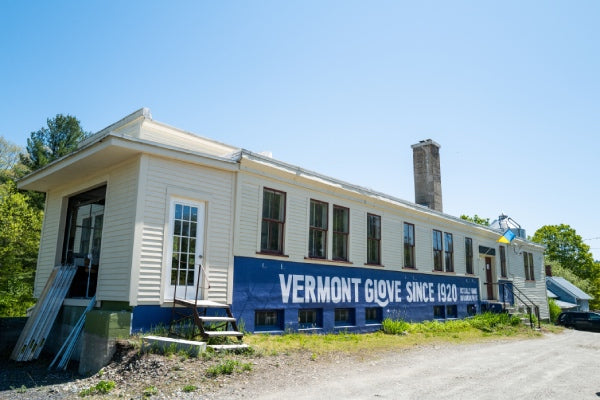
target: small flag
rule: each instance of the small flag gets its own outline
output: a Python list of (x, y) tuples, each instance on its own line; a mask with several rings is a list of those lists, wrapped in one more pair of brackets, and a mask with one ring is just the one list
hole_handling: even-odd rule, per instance
[(505, 233), (497, 240), (498, 242), (503, 243), (510, 244), (516, 236), (510, 229), (507, 229)]

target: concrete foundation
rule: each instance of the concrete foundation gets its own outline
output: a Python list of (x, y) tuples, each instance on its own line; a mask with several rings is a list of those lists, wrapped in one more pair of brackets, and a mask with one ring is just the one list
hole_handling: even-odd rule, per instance
[(111, 360), (116, 350), (116, 339), (129, 337), (131, 321), (131, 312), (126, 311), (91, 310), (87, 315), (83, 335), (81, 341), (81, 349), (79, 369), (79, 373), (83, 375), (95, 374)]

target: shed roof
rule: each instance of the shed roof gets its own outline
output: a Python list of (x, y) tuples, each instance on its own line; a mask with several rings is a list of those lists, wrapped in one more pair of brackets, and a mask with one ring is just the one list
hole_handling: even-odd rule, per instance
[(547, 277), (547, 282), (551, 282), (558, 286), (562, 289), (574, 296), (576, 298), (582, 300), (591, 300), (592, 297), (564, 278), (562, 277)]

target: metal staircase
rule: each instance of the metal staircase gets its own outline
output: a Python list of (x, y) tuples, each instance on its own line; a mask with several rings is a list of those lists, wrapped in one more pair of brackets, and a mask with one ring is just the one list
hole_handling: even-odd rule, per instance
[[(527, 319), (522, 322), (528, 322), (532, 329), (541, 330), (540, 311), (539, 306), (535, 303), (517, 287), (511, 283), (499, 282), (498, 285), (503, 287), (503, 297), (502, 306), (504, 311), (510, 314), (516, 315), (519, 314), (527, 314)], [(507, 290), (509, 290), (513, 298), (512, 303), (507, 301), (506, 296)], [(519, 304), (514, 304), (516, 303), (515, 299), (518, 300)]]

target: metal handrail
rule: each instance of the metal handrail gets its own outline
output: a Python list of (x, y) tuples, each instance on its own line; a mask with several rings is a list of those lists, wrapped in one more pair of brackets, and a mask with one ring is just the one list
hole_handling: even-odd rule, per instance
[[(503, 285), (503, 303), (506, 304), (506, 290), (508, 285), (510, 284), (511, 291), (512, 295), (523, 303), (523, 305), (527, 307), (527, 311), (529, 315), (530, 323), (531, 328), (533, 329), (535, 325), (533, 319), (533, 315), (536, 315), (538, 328), (541, 328), (540, 316), (539, 311), (539, 306), (534, 303), (530, 298), (511, 282), (498, 282), (493, 284)], [(522, 297), (515, 293), (514, 289), (516, 289), (520, 295), (521, 295), (528, 301), (524, 301)], [(526, 303), (529, 302), (530, 304)]]

